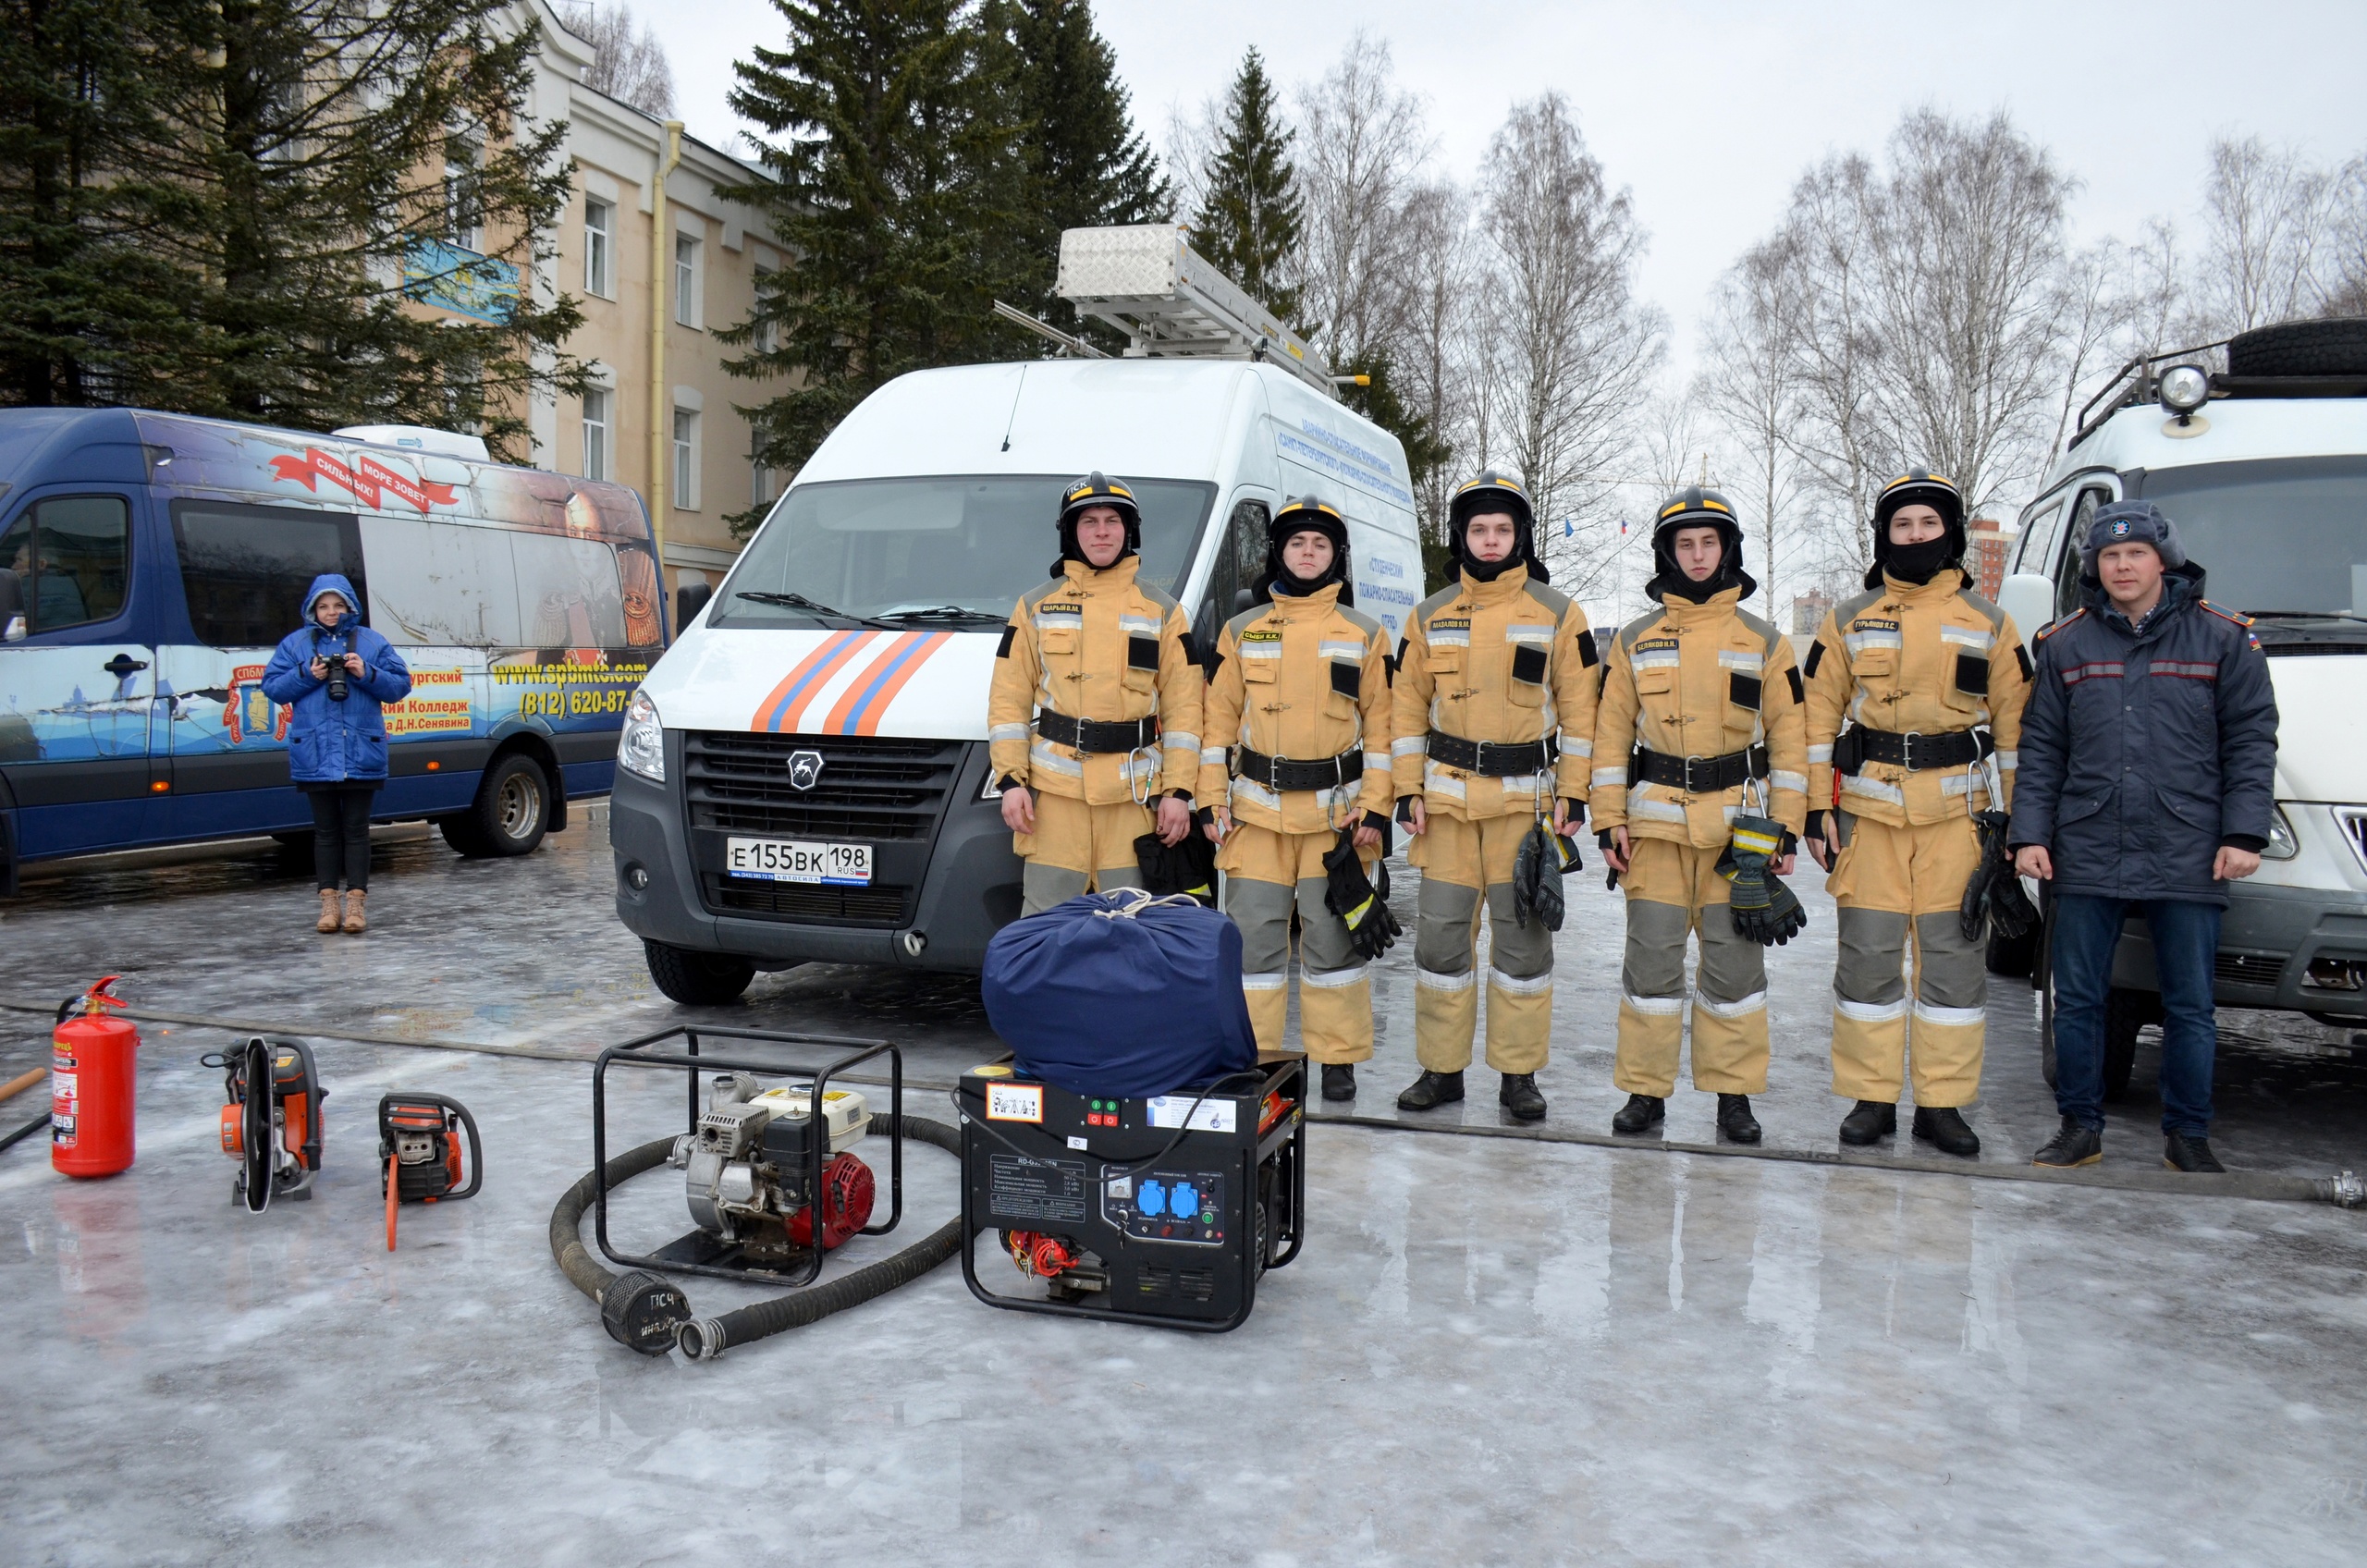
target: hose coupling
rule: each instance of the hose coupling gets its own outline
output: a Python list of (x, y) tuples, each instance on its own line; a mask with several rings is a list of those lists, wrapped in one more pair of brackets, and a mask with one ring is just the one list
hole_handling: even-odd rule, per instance
[(718, 1358), (727, 1347), (726, 1333), (718, 1319), (709, 1317), (690, 1319), (682, 1323), (678, 1332), (678, 1347), (687, 1358), (695, 1361)]

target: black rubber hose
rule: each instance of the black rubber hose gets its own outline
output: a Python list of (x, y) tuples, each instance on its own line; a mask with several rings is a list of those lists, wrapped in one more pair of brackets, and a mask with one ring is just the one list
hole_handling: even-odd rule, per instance
[[(681, 1327), (679, 1346), (692, 1359), (710, 1359), (730, 1347), (815, 1322), (917, 1280), (958, 1253), (962, 1226), (958, 1217), (928, 1235), (886, 1258), (840, 1277), (707, 1318), (693, 1318)], [(572, 1284), (596, 1303), (617, 1276), (597, 1261), (581, 1239), (581, 1222), (597, 1190), (594, 1174), (589, 1172), (560, 1198), (551, 1216), (550, 1239), (553, 1255)], [(666, 1162), (674, 1140), (668, 1137), (638, 1146), (611, 1160), (606, 1170), (611, 1187)], [(901, 1134), (961, 1155), (959, 1131), (938, 1121), (907, 1115), (901, 1119)], [(892, 1135), (898, 1126), (894, 1116), (883, 1113), (873, 1117), (872, 1130)]]
[(1382, 1117), (1316, 1111), (1306, 1118), (1310, 1126), (1331, 1124), (1376, 1130), (1565, 1144), (1633, 1152), (1698, 1155), (1800, 1163), (1872, 1170), (1919, 1172), (2001, 1181), (2276, 1201), (2324, 1202), (2353, 1208), (2367, 1203), (2367, 1190), (2349, 1172), (2332, 1179), (2244, 1171), (2214, 1175), (2095, 1167), (2068, 1170), (1969, 1160), (1858, 1156), (1846, 1151), (1721, 1144), (1708, 1145), (1587, 1133), (1564, 1129), (1420, 1122)]

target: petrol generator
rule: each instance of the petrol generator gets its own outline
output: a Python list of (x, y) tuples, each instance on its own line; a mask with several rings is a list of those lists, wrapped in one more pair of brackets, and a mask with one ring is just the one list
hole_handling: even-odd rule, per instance
[[(1201, 1087), (1145, 1098), (1094, 1097), (1021, 1077), (1008, 1062), (973, 1068), (959, 1083), (963, 1171), (961, 1254), (966, 1282), (978, 1299), (999, 1307), (1209, 1331), (1229, 1331), (1248, 1318), (1262, 1274), (1291, 1262), (1300, 1247), (1305, 1186), (1305, 1059), (1276, 1057)], [(1020, 1276), (1044, 1281), (1041, 1296), (993, 1291), (979, 1276), (976, 1239), (991, 1230)]]

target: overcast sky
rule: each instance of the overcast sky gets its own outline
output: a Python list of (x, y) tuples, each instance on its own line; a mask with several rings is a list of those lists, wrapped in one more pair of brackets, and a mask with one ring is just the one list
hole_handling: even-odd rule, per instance
[[(1422, 4), (1408, 0), (1103, 0), (1095, 9), (1134, 95), (1137, 122), (1162, 145), (1170, 115), (1221, 90), (1251, 43), (1285, 85), (1319, 78), (1358, 26), (1390, 43), (1403, 83), (1428, 98), (1441, 170), (1468, 179), (1512, 102), (1558, 88), (1574, 103), (1581, 130), (1614, 184), (1630, 187), (1650, 241), (1639, 289), (1670, 314), (1682, 362), (1710, 285), (1742, 248), (1772, 228), (1799, 172), (1832, 150), (1877, 150), (1904, 110), (1925, 104), (1965, 116), (2004, 107), (2086, 185), (2075, 204), (2076, 237), (2134, 236), (2152, 214), (2172, 215), (2190, 241), (2207, 142), (2219, 133), (2257, 134), (2330, 162), (2367, 151), (2367, 4), (2228, 3), (1983, 0), (1978, 4), (1496, 3)], [(701, 139), (728, 145), (742, 128), (725, 104), (732, 61), (753, 43), (779, 43), (783, 26), (767, 0), (644, 0), (637, 12), (658, 25), (674, 67), (681, 115)]]

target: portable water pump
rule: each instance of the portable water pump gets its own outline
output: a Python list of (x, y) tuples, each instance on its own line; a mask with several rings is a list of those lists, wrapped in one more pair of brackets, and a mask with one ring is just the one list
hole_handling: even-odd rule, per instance
[(747, 1262), (783, 1266), (813, 1246), (818, 1207), (822, 1248), (833, 1251), (869, 1224), (877, 1183), (869, 1166), (849, 1151), (866, 1132), (870, 1118), (864, 1095), (850, 1089), (825, 1090), (822, 1115), (828, 1149), (816, 1194), (812, 1178), (814, 1125), (810, 1086), (800, 1084), (767, 1089), (746, 1072), (714, 1078), (706, 1109), (693, 1132), (678, 1136), (668, 1164), (685, 1172), (686, 1206), (709, 1250), (730, 1249)]
[(276, 1195), (308, 1202), (313, 1180), (320, 1168), (324, 1137), (322, 1105), (328, 1092), (321, 1088), (313, 1052), (304, 1041), (288, 1037), (252, 1036), (236, 1052), (211, 1054), (202, 1059), (202, 1065), (224, 1068), (227, 1101), (219, 1116), (222, 1152), (241, 1162), (232, 1193), (251, 1212), (263, 1213)]

